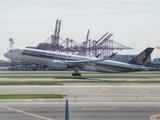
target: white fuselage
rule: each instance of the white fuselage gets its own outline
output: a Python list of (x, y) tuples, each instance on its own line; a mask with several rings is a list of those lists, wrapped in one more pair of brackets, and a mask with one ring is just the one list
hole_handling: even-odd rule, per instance
[[(87, 57), (78, 55), (74, 55), (62, 53), (53, 52), (51, 51), (41, 50), (26, 48), (17, 48), (19, 49), (15, 49), (9, 50), (6, 54), (5, 52), (4, 56), (10, 59), (16, 60), (20, 60), (26, 62), (32, 63), (41, 64), (52, 66), (54, 61), (57, 60), (64, 61), (76, 61), (93, 60), (97, 60), (98, 58), (91, 57)], [(142, 70), (146, 68), (140, 65), (137, 65), (120, 62), (118, 62), (110, 60), (103, 60), (105, 61), (96, 62), (94, 66), (90, 65), (85, 66), (86, 69), (89, 70), (93, 70), (103, 72), (129, 72), (138, 70)]]

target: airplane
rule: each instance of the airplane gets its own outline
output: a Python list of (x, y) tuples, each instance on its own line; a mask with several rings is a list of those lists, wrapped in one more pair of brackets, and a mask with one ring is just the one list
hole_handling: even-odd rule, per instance
[(155, 49), (151, 47), (148, 47), (138, 55), (130, 61), (127, 63), (119, 62), (117, 61), (109, 60), (109, 58), (114, 56), (116, 53), (107, 58), (99, 59), (95, 57), (89, 57), (77, 55), (62, 53), (54, 52), (50, 51), (42, 50), (27, 48), (15, 48), (10, 50), (6, 53), (3, 55), (6, 57), (13, 60), (18, 60), (31, 63), (41, 64), (51, 66), (53, 69), (58, 70), (65, 70), (70, 69), (75, 71), (76, 72), (72, 73), (72, 76), (81, 76), (81, 72), (80, 74), (79, 71), (82, 70), (94, 71), (111, 73), (124, 72), (128, 72), (143, 71), (148, 69), (144, 66), (144, 65), (152, 52)]

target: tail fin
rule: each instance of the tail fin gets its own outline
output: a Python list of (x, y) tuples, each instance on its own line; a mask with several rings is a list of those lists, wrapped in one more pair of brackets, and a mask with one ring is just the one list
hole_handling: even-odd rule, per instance
[(70, 120), (69, 111), (68, 99), (67, 98), (66, 103), (65, 116), (65, 120)]
[(144, 65), (147, 60), (154, 49), (155, 48), (149, 48), (151, 47), (147, 48), (142, 52), (130, 61), (127, 63), (131, 64), (142, 65)]

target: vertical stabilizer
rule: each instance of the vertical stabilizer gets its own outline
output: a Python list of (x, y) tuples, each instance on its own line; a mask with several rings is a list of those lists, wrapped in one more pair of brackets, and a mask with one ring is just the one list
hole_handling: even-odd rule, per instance
[(150, 55), (154, 49), (155, 48), (151, 48), (149, 47), (147, 48), (142, 52), (130, 61), (128, 63), (130, 64), (143, 65), (145, 64)]
[(68, 99), (67, 98), (66, 103), (65, 116), (65, 120), (70, 120), (69, 111)]

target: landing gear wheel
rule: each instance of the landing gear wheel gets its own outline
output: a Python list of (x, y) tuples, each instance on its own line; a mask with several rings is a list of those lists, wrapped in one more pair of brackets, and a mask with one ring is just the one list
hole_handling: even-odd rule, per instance
[(79, 73), (77, 73), (77, 76), (81, 76), (81, 74)]
[(71, 75), (75, 77), (76, 75), (76, 73), (71, 73), (73, 74)]
[(79, 73), (72, 73), (72, 76), (75, 76), (73, 77), (77, 76), (81, 76), (81, 74)]

